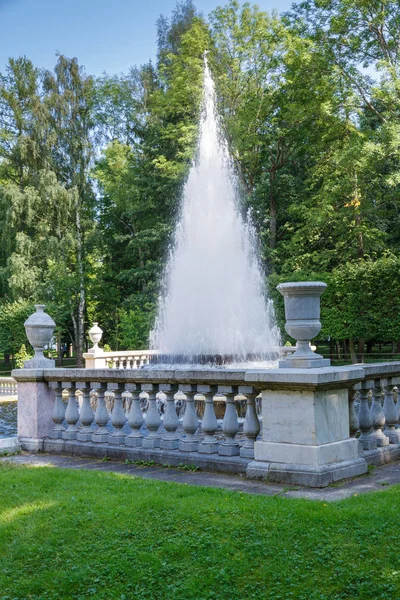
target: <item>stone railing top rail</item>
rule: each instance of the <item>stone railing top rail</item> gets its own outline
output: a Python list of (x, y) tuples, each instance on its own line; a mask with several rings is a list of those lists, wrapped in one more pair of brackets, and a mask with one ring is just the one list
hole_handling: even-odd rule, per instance
[(145, 355), (146, 356), (150, 356), (158, 353), (154, 350), (131, 350), (127, 351), (123, 350), (124, 351), (117, 351), (103, 352), (95, 357), (103, 358), (126, 357), (141, 356)]
[(212, 368), (208, 369), (166, 369), (146, 368), (133, 370), (87, 369), (70, 368), (66, 369), (55, 368), (49, 369), (27, 369), (13, 370), (12, 375), (18, 381), (34, 381), (40, 379), (51, 381), (122, 383), (174, 384), (213, 385), (251, 385), (258, 389), (311, 389), (327, 387), (350, 387), (366, 379), (379, 379), (389, 376), (393, 378), (396, 373), (400, 378), (400, 362), (398, 363), (384, 363), (369, 365), (367, 370), (363, 365), (309, 369), (265, 369), (261, 370), (227, 369)]

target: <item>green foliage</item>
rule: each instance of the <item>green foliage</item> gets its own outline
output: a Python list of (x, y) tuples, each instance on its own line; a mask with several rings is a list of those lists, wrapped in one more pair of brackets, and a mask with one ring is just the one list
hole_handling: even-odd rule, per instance
[(33, 355), (28, 353), (28, 352), (24, 343), (21, 347), (20, 349), (15, 355), (15, 364), (16, 368), (23, 368), (25, 361), (29, 360)]
[(118, 339), (120, 348), (127, 349), (144, 349), (149, 347), (149, 332), (154, 323), (155, 313), (156, 308), (154, 304), (145, 303), (144, 305), (138, 305), (129, 310), (121, 309), (118, 311), (119, 319), (119, 325), (118, 329), (119, 333)]
[(33, 304), (27, 301), (21, 300), (17, 300), (13, 302), (5, 302), (0, 305), (0, 353), (15, 355), (22, 346), (27, 343), (24, 323), (29, 316), (35, 311)]
[[(241, 182), (244, 213), (249, 213), (259, 235), (262, 258), (282, 325), (282, 300), (273, 290), (276, 281), (319, 278), (330, 284), (322, 299), (323, 330), (320, 337), (336, 339), (399, 341), (400, 332), (395, 319), (400, 239), (400, 71), (400, 8), (398, 2), (363, 0), (304, 0), (285, 15), (269, 14), (254, 5), (233, 0), (215, 9), (206, 21), (191, 0), (179, 1), (170, 18), (161, 16), (157, 24), (158, 62), (131, 68), (127, 74), (92, 79), (76, 61), (60, 55), (53, 71), (41, 71), (27, 58), (11, 58), (0, 80), (0, 296), (3, 305), (44, 300), (57, 324), (57, 339), (73, 343), (80, 361), (89, 322), (100, 321), (106, 343), (113, 348), (146, 347), (184, 184), (195, 154), (202, 95), (203, 53), (207, 50), (215, 81), (222, 123)], [(4, 342), (11, 329), (0, 330), (0, 349), (8, 345), (15, 354), (25, 338)]]

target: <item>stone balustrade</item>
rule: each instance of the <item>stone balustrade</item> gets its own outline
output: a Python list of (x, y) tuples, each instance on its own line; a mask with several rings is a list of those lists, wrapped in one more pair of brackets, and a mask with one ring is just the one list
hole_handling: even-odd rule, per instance
[(23, 449), (158, 463), (172, 465), (195, 465), (202, 469), (245, 474), (249, 477), (293, 484), (301, 484), (320, 487), (341, 479), (366, 473), (368, 464), (380, 464), (400, 458), (399, 404), (397, 400), (397, 386), (400, 382), (400, 362), (310, 369), (275, 369), (247, 370), (237, 369), (171, 370), (146, 368), (134, 369), (24, 369), (12, 371), (18, 383), (18, 434)]
[(84, 354), (86, 368), (104, 368), (106, 367), (114, 369), (138, 369), (146, 365), (150, 362), (150, 357), (156, 352), (151, 350), (139, 350), (121, 351), (105, 352), (98, 348), (96, 352), (89, 352)]
[(380, 364), (363, 365), (364, 373), (364, 379), (354, 387), (358, 398), (358, 411), (355, 407), (354, 396), (350, 404), (350, 411), (351, 433), (358, 440), (360, 453), (365, 457), (370, 464), (380, 464), (400, 459), (400, 404), (397, 387), (400, 383), (400, 374), (399, 363), (378, 363)]
[(17, 382), (11, 377), (0, 377), (0, 396), (15, 396), (17, 393)]

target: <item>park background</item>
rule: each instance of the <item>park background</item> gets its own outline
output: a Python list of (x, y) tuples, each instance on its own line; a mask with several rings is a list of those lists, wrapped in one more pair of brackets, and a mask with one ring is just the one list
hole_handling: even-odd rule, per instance
[[(186, 0), (159, 17), (153, 27), (154, 44), (150, 50), (148, 32), (137, 64), (130, 63), (128, 53), (117, 75), (105, 32), (96, 32), (104, 53), (104, 71), (91, 63), (88, 45), (80, 45), (90, 64), (82, 63), (79, 51), (56, 55), (52, 64), (38, 52), (40, 39), (31, 55), (22, 56), (15, 41), (1, 45), (10, 57), (0, 75), (0, 349), (6, 370), (26, 357), (24, 322), (38, 301), (44, 302), (57, 324), (56, 335), (60, 362), (63, 344), (73, 344), (75, 364), (81, 365), (90, 323), (98, 320), (104, 331), (104, 342), (113, 349), (148, 347), (148, 335), (154, 321), (161, 278), (179, 208), (182, 187), (195, 153), (202, 93), (203, 53), (207, 50), (217, 90), (220, 115), (241, 182), (244, 214), (249, 214), (259, 237), (259, 251), (269, 289), (275, 301), (279, 324), (283, 323), (283, 309), (274, 287), (284, 280), (323, 280), (329, 284), (323, 299), (320, 344), (339, 360), (362, 360), (364, 352), (400, 352), (399, 213), (399, 93), (400, 9), (397, 2), (343, 2), (310, 0), (279, 12), (266, 12), (251, 3), (230, 2), (218, 8)], [(0, 10), (9, 41), (12, 37), (12, 21), (24, 18), (25, 28), (36, 29), (24, 2), (2, 4)], [(85, 40), (82, 23), (96, 31), (96, 11), (76, 15), (71, 3), (69, 39)], [(53, 15), (53, 23), (42, 22), (42, 34), (54, 35), (54, 17), (62, 32), (64, 14)], [(129, 28), (120, 38), (129, 45)], [(120, 23), (128, 21), (115, 11)]]

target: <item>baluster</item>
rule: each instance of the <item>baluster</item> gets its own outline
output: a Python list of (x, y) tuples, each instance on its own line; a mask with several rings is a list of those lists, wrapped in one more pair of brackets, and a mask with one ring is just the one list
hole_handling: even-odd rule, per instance
[(73, 440), (77, 438), (77, 434), (78, 430), (77, 424), (79, 419), (79, 413), (77, 401), (75, 394), (76, 391), (74, 382), (66, 382), (65, 382), (62, 387), (69, 390), (69, 396), (66, 410), (65, 415), (65, 420), (67, 421), (68, 425), (67, 429), (62, 433), (62, 438), (66, 440)]
[(354, 391), (350, 389), (349, 392), (349, 428), (350, 438), (354, 438), (356, 434), (359, 429), (359, 421), (355, 407), (355, 399), (358, 392)]
[(360, 396), (360, 407), (358, 416), (359, 422), (359, 426), (361, 433), (358, 439), (361, 450), (371, 450), (377, 448), (377, 440), (372, 436), (373, 428), (373, 422), (368, 399), (368, 382), (361, 382), (361, 389), (359, 390)]
[(133, 358), (130, 356), (128, 356), (126, 360), (126, 369), (127, 369), (131, 370), (132, 368), (132, 364)]
[(65, 430), (63, 424), (65, 417), (65, 408), (64, 403), (62, 397), (62, 386), (61, 382), (49, 382), (49, 387), (53, 389), (55, 394), (55, 400), (53, 408), (52, 417), (55, 424), (54, 428), (50, 432), (49, 436), (53, 439), (61, 439), (62, 435)]
[(108, 441), (110, 444), (121, 445), (125, 443), (125, 434), (122, 430), (126, 421), (126, 417), (123, 406), (122, 399), (122, 394), (123, 388), (120, 384), (114, 383), (110, 383), (108, 386), (109, 391), (112, 391), (114, 395), (114, 404), (112, 412), (111, 421), (114, 428), (113, 432), (109, 436)]
[(222, 428), (225, 438), (219, 447), (219, 455), (232, 456), (240, 454), (240, 446), (235, 440), (235, 436), (239, 430), (239, 426), (237, 412), (234, 402), (234, 394), (232, 386), (218, 386), (218, 393), (225, 397), (226, 405), (225, 414), (223, 419)]
[(96, 443), (103, 443), (108, 441), (109, 433), (106, 427), (108, 423), (109, 419), (109, 415), (106, 404), (105, 397), (105, 388), (104, 384), (99, 384), (95, 383), (93, 386), (97, 393), (97, 404), (94, 419), (97, 427), (92, 435), (92, 441)]
[(141, 428), (144, 422), (140, 402), (140, 388), (135, 384), (128, 384), (132, 392), (128, 390), (124, 392), (123, 396), (127, 398), (131, 398), (131, 403), (128, 415), (128, 423), (132, 430), (130, 434), (125, 437), (125, 444), (128, 446), (132, 446), (136, 447), (142, 445), (143, 433), (142, 435)]
[(385, 416), (386, 427), (385, 428), (384, 433), (392, 444), (396, 444), (400, 442), (400, 432), (395, 429), (397, 424), (398, 416), (395, 403), (394, 402), (392, 378), (387, 378), (389, 379), (383, 380), (384, 398), (384, 402), (383, 409)]
[(179, 425), (179, 420), (176, 411), (172, 385), (168, 384), (164, 384), (159, 386), (165, 397), (166, 405), (163, 417), (163, 426), (166, 432), (161, 438), (160, 445), (161, 449), (174, 450), (179, 449), (179, 435), (176, 433)]
[(185, 433), (185, 436), (180, 439), (179, 444), (179, 449), (184, 452), (190, 452), (197, 451), (198, 449), (199, 442), (195, 435), (199, 425), (199, 422), (196, 413), (194, 403), (194, 386), (190, 385), (181, 385), (180, 390), (186, 397), (186, 403), (182, 426)]
[(205, 435), (203, 439), (199, 444), (198, 449), (198, 453), (213, 454), (218, 453), (218, 441), (214, 434), (218, 428), (218, 422), (215, 413), (213, 398), (216, 388), (208, 385), (198, 385), (197, 390), (198, 394), (203, 394), (205, 401), (205, 406), (203, 418), (201, 422), (202, 431)]
[(140, 361), (139, 357), (135, 355), (133, 358), (133, 362), (132, 367), (134, 369), (138, 369), (140, 365), (139, 363)]
[(372, 390), (373, 394), (373, 398), (370, 410), (373, 423), (373, 431), (371, 435), (374, 440), (376, 440), (378, 446), (380, 447), (389, 445), (389, 440), (387, 436), (383, 433), (382, 429), (385, 425), (385, 416), (382, 407), (381, 396), (381, 392), (380, 381), (376, 379)]
[(88, 382), (80, 382), (76, 384), (78, 388), (82, 391), (83, 399), (80, 412), (80, 421), (82, 426), (79, 430), (77, 434), (77, 440), (81, 442), (87, 442), (92, 441), (92, 436), (93, 432), (91, 426), (93, 422), (94, 416), (93, 410), (91, 406), (90, 399), (90, 394), (91, 390)]
[(244, 394), (247, 399), (246, 413), (243, 425), (243, 432), (245, 436), (245, 441), (240, 450), (240, 455), (241, 457), (254, 459), (254, 444), (260, 432), (260, 423), (257, 415), (255, 399), (258, 393), (259, 392), (254, 393), (252, 387), (248, 386), (239, 386), (239, 393)]
[(160, 414), (157, 406), (157, 402), (155, 388), (154, 384), (142, 384), (142, 390), (148, 393), (148, 401), (149, 403), (145, 421), (147, 428), (149, 432), (148, 436), (144, 437), (142, 441), (142, 446), (145, 448), (150, 448), (152, 449), (160, 447), (160, 443), (161, 437), (158, 432), (161, 422)]
[[(398, 417), (398, 423), (399, 425), (400, 411), (399, 394), (399, 390), (398, 385), (400, 384), (397, 384), (393, 389), (396, 407), (396, 409)], [(398, 381), (398, 378), (396, 378), (396, 381)]]

